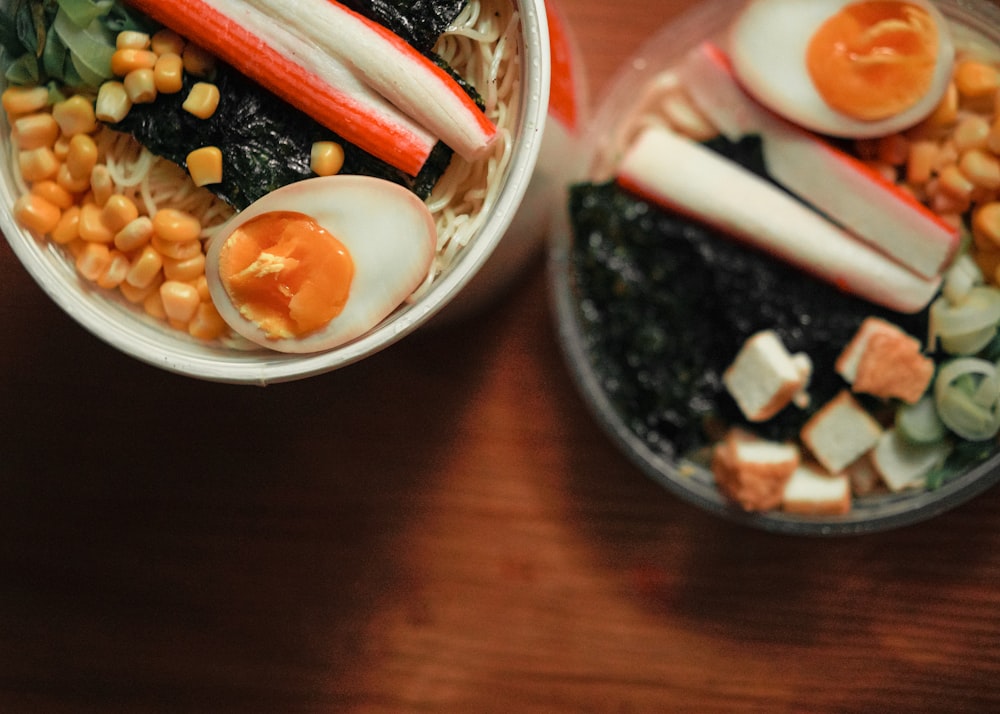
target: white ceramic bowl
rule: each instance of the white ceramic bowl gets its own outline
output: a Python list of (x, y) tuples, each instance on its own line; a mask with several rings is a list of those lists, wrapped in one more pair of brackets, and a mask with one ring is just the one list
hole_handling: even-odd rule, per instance
[[(771, 532), (817, 536), (856, 534), (884, 530), (928, 519), (977, 495), (1000, 480), (1000, 453), (991, 457), (932, 491), (916, 491), (857, 498), (850, 513), (835, 517), (805, 517), (777, 511), (750, 514), (734, 506), (717, 491), (712, 474), (707, 469), (684, 467), (655, 449), (633, 431), (602, 385), (600, 359), (589, 353), (587, 335), (571, 273), (570, 252), (573, 239), (564, 205), (558, 208), (550, 244), (548, 268), (551, 294), (561, 344), (571, 373), (592, 414), (613, 442), (642, 472), (675, 495), (716, 515)], [(609, 178), (618, 155), (617, 129), (633, 109), (649, 79), (673, 65), (706, 38), (720, 39), (744, 0), (714, 0), (699, 4), (659, 31), (623, 66), (600, 103), (586, 137), (588, 167), (578, 180), (600, 181)], [(1000, 10), (992, 3), (976, 0), (941, 0), (937, 4), (950, 21), (985, 34), (1000, 47)]]
[[(519, 111), (515, 125), (512, 157), (497, 201), (480, 231), (463, 249), (452, 264), (419, 299), (405, 305), (361, 338), (329, 351), (305, 355), (288, 355), (265, 350), (242, 351), (202, 342), (157, 323), (130, 304), (81, 280), (62, 249), (52, 243), (38, 241), (15, 223), (11, 211), (18, 192), (10, 161), (0, 166), (0, 227), (18, 258), (44, 291), (66, 312), (97, 337), (125, 353), (147, 363), (181, 375), (219, 382), (262, 385), (299, 379), (337, 369), (372, 355), (417, 329), (457, 296), (491, 255), (516, 214), (533, 173), (541, 145), (548, 104), (550, 76), (549, 38), (543, 0), (513, 0), (521, 16), (521, 74)], [(9, 130), (4, 122), (0, 147), (9, 156)]]

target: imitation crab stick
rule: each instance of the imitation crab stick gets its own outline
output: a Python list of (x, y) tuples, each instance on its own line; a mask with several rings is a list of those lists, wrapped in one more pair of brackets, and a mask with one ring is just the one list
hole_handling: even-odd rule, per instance
[[(307, 40), (283, 18), (288, 8), (275, 6), (269, 15), (249, 3), (231, 0), (129, 0), (131, 5), (212, 52), (262, 86), (312, 117), (347, 141), (411, 175), (419, 172), (437, 141), (443, 138), (382, 96), (364, 82), (355, 62), (347, 63)], [(429, 102), (441, 101), (439, 94), (464, 92), (448, 77), (454, 87), (440, 86), (427, 98)], [(397, 81), (408, 76), (414, 67), (407, 64), (409, 71), (397, 73)], [(386, 57), (367, 56), (368, 61), (387, 63)], [(428, 60), (415, 53), (422, 63), (434, 66)], [(478, 107), (468, 100), (479, 116)], [(403, 50), (392, 47), (397, 54)]]
[(300, 0), (290, 3), (273, 0), (246, 0), (248, 4), (270, 18), (278, 18), (306, 44), (313, 44), (346, 66), (356, 68), (362, 81), (428, 129), (458, 154), (468, 159), (479, 158), (486, 153), (497, 135), (497, 129), (453, 78), (439, 66), (431, 62), (394, 32), (333, 0)]
[(855, 238), (767, 181), (704, 146), (661, 127), (649, 127), (627, 151), (618, 168), (617, 181), (623, 188), (651, 201), (714, 226), (752, 245), (815, 275), (845, 291), (899, 312), (914, 313), (926, 307), (937, 293), (941, 279), (920, 276)]
[(771, 113), (743, 91), (733, 74), (728, 58), (718, 46), (705, 42), (687, 55), (681, 71), (686, 87), (695, 103), (729, 140), (735, 141), (748, 134), (760, 135), (766, 167), (773, 178), (845, 228), (902, 264), (926, 277), (937, 275), (951, 258), (959, 245), (959, 232), (909, 195), (856, 159), (821, 138)]

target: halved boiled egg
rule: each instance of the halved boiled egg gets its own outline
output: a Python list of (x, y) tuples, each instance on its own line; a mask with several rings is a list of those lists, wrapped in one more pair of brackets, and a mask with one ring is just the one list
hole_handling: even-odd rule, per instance
[(932, 113), (946, 93), (952, 72), (955, 51), (946, 20), (930, 0), (750, 0), (731, 26), (730, 53), (736, 75), (748, 93), (776, 113), (808, 129), (831, 136), (853, 138), (884, 136), (913, 126)]
[(304, 353), (330, 349), (363, 335), (395, 310), (427, 278), (436, 250), (436, 224), (425, 204), (409, 190), (385, 180), (362, 176), (341, 175), (303, 180), (269, 193), (230, 220), (210, 242), (207, 252), (206, 275), (212, 299), (222, 317), (237, 333), (259, 345), (281, 352)]

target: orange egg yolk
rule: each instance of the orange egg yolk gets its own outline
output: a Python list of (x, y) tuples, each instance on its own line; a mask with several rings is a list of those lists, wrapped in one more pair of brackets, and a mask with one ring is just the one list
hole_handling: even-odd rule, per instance
[(348, 298), (354, 271), (353, 261), (345, 246), (311, 217), (301, 213), (281, 211), (263, 214), (248, 221), (234, 231), (220, 250), (219, 263), (220, 278), (230, 298), (243, 317), (255, 323), (273, 340), (300, 337), (323, 327), (341, 312)]
[(816, 89), (827, 104), (846, 115), (864, 121), (880, 120), (896, 115), (912, 106), (924, 96), (930, 87), (937, 62), (939, 39), (935, 23), (927, 10), (906, 2), (871, 1), (850, 4), (828, 19), (810, 39), (806, 59), (808, 71)]

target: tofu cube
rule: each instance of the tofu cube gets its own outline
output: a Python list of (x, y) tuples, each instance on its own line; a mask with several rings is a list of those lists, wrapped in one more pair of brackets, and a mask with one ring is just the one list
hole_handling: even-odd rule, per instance
[(809, 465), (799, 465), (784, 486), (782, 507), (786, 512), (807, 515), (843, 515), (851, 510), (851, 488), (849, 478), (845, 475), (831, 475)]
[(724, 384), (746, 418), (752, 422), (760, 422), (771, 418), (802, 393), (808, 381), (810, 370), (807, 361), (794, 358), (787, 350), (776, 333), (770, 329), (756, 333), (748, 338), (732, 363), (723, 374)]
[(882, 433), (882, 427), (858, 403), (848, 390), (843, 390), (815, 413), (801, 429), (801, 439), (821, 465), (832, 474), (838, 474), (874, 447)]
[(746, 511), (756, 511), (769, 510), (780, 506), (785, 484), (801, 461), (800, 451), (796, 445), (758, 439), (733, 429), (713, 450), (712, 469), (719, 490)]
[(909, 335), (895, 325), (879, 318), (868, 317), (836, 360), (835, 369), (852, 387), (854, 391), (884, 398), (896, 398), (909, 403), (915, 403), (926, 391), (933, 377), (934, 362), (922, 353), (920, 341)]

